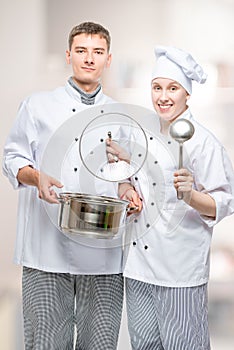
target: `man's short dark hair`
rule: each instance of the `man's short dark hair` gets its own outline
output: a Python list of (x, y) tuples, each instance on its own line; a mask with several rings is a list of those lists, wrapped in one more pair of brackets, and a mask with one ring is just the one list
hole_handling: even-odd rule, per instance
[(111, 43), (111, 39), (109, 31), (101, 25), (93, 22), (84, 22), (74, 27), (73, 28), (70, 33), (69, 36), (68, 42), (69, 46), (69, 50), (71, 50), (71, 48), (73, 41), (74, 37), (80, 34), (84, 34), (82, 33), (89, 34), (97, 34), (99, 35), (106, 40), (108, 52), (109, 52)]

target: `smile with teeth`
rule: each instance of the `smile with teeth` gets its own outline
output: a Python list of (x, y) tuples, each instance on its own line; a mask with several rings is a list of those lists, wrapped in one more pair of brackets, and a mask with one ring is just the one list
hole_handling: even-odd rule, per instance
[(171, 107), (173, 105), (171, 104), (165, 104), (167, 105), (163, 104), (165, 105), (159, 104), (158, 106), (162, 109), (167, 109)]

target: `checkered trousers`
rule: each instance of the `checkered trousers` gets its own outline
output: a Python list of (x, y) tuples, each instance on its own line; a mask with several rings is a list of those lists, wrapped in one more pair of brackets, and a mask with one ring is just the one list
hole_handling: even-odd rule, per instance
[(115, 350), (117, 347), (118, 337), (121, 319), (123, 298), (123, 278), (121, 274), (111, 275), (77, 275), (50, 273), (24, 267), (23, 270), (23, 304), (24, 326), (25, 350)]

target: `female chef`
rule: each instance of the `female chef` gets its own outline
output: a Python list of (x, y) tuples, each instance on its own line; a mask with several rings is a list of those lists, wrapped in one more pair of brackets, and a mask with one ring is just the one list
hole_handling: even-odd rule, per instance
[[(213, 227), (226, 216), (234, 212), (234, 175), (231, 163), (224, 148), (214, 135), (199, 123), (193, 116), (187, 103), (192, 93), (192, 80), (202, 83), (206, 82), (206, 75), (201, 67), (190, 54), (173, 47), (156, 47), (155, 52), (157, 60), (153, 72), (151, 86), (153, 107), (159, 117), (155, 116), (155, 132), (149, 136), (149, 155), (144, 167), (133, 179), (133, 187), (126, 183), (121, 194), (122, 198), (134, 201), (134, 187), (143, 199), (143, 210), (129, 226), (130, 241), (126, 253), (124, 274), (126, 278), (126, 291), (129, 333), (131, 338), (132, 349), (137, 350), (143, 349), (188, 350), (210, 349), (207, 300), (207, 285), (209, 277), (210, 249)], [(184, 143), (184, 167), (178, 170), (178, 143), (169, 136), (169, 126), (178, 118), (188, 119), (196, 130), (192, 138)], [(176, 199), (178, 190), (184, 195), (182, 200)]]

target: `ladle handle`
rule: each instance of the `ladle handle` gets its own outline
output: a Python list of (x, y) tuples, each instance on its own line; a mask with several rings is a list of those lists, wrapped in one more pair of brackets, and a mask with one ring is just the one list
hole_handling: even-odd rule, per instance
[(183, 198), (183, 192), (177, 191), (177, 198), (178, 200), (182, 200)]
[[(179, 169), (183, 168), (183, 144), (181, 141), (179, 144)], [(183, 198), (183, 192), (179, 191), (177, 191), (177, 198), (178, 200), (182, 200)]]

